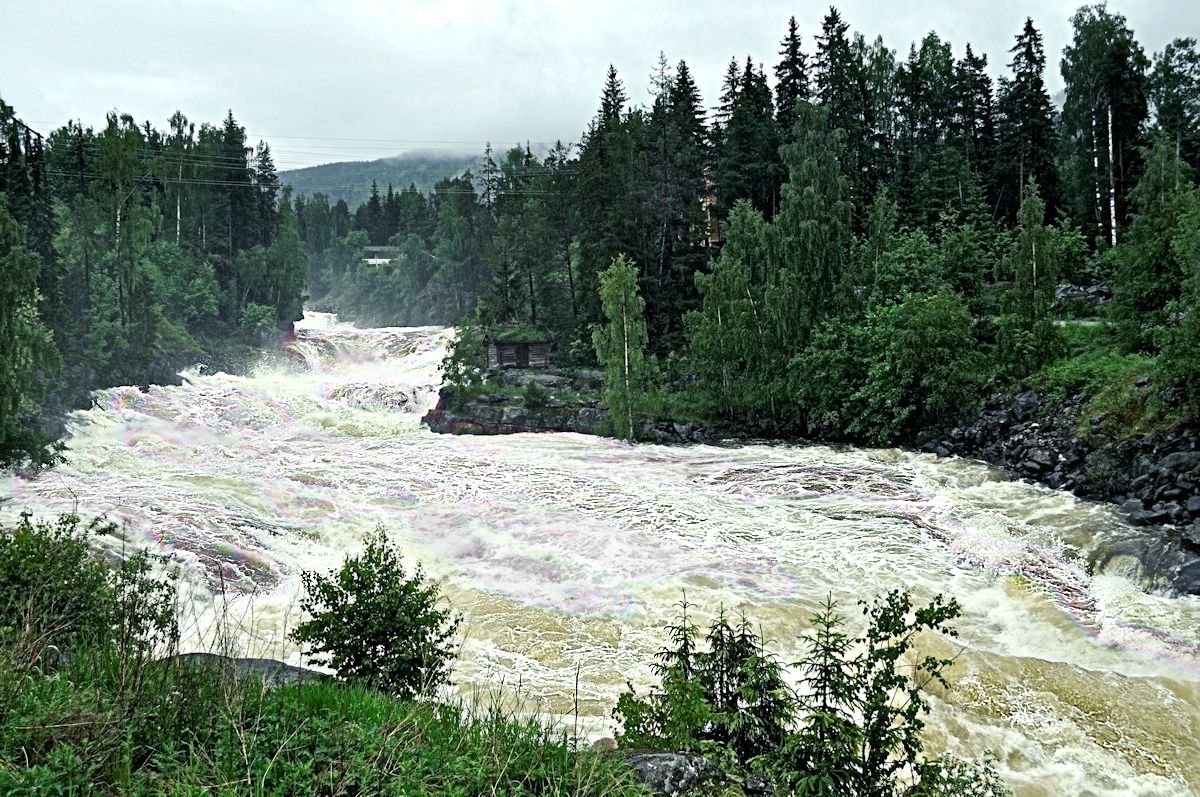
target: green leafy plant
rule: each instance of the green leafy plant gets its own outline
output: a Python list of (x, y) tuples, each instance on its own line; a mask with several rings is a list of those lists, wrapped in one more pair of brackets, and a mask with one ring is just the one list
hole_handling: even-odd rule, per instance
[(306, 571), (301, 575), (305, 593), (300, 606), (311, 617), (296, 628), (291, 635), (313, 662), (334, 668), (341, 678), (405, 698), (428, 694), (447, 681), (455, 651), (452, 643), (461, 619), (449, 609), (439, 607), (440, 588), (425, 577), (420, 565), (410, 576), (397, 551), (380, 528), (368, 537), (362, 554), (346, 558), (341, 568), (327, 575)]

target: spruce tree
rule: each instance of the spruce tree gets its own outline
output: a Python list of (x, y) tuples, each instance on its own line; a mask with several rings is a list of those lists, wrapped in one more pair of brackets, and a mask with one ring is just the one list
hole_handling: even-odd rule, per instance
[(787, 34), (781, 43), (780, 61), (775, 68), (776, 86), (776, 112), (782, 141), (789, 144), (792, 140), (791, 130), (794, 124), (798, 102), (810, 100), (810, 88), (808, 74), (807, 55), (801, 50), (801, 40), (796, 19), (793, 15), (789, 18)]
[(990, 201), (1004, 219), (1015, 219), (1024, 185), (1031, 179), (1039, 185), (1050, 219), (1057, 216), (1058, 178), (1055, 161), (1056, 141), (1056, 114), (1044, 82), (1045, 60), (1042, 36), (1028, 17), (1012, 49), (1011, 77), (1000, 79), (997, 96), (997, 149)]

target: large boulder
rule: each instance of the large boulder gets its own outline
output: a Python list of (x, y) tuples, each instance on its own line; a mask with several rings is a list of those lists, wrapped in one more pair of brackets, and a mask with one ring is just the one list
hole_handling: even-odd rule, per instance
[(625, 761), (633, 770), (638, 780), (653, 790), (655, 794), (670, 797), (687, 794), (697, 787), (714, 779), (719, 774), (714, 764), (702, 757), (670, 752), (641, 752), (629, 754)]

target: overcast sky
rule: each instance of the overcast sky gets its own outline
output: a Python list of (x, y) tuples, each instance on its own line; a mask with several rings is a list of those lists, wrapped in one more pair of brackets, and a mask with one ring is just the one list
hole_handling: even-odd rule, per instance
[[(729, 57), (751, 55), (771, 72), (790, 15), (797, 16), (806, 50), (812, 52), (826, 2), (733, 2), (726, 0), (679, 2), (434, 2), (430, 0), (265, 0), (261, 2), (0, 0), (0, 96), (43, 133), (75, 117), (97, 127), (113, 108), (163, 127), (176, 108), (195, 121), (218, 122), (231, 107), (252, 141), (268, 140), (282, 169), (336, 160), (364, 160), (422, 147), (478, 151), (486, 140), (500, 148), (519, 141), (577, 141), (596, 107), (608, 64), (615, 64), (633, 101), (646, 102), (648, 79), (661, 49), (673, 63), (686, 59), (710, 108), (714, 104)], [(1051, 93), (1061, 90), (1058, 61), (1070, 35), (1069, 17), (1079, 3), (1014, 1), (886, 2), (843, 0), (837, 4), (851, 27), (872, 39), (878, 34), (903, 59), (911, 42), (933, 29), (952, 43), (957, 58), (967, 43), (987, 54), (993, 76), (1003, 71), (1013, 39), (1029, 15), (1045, 36)], [(1109, 6), (1126, 17), (1149, 56), (1177, 36), (1200, 36), (1200, 3), (1192, 0), (1124, 0)]]

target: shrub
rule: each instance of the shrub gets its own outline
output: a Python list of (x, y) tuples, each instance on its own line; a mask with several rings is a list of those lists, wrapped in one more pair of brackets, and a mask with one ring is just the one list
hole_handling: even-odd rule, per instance
[(540, 408), (546, 406), (549, 399), (549, 394), (543, 386), (534, 380), (530, 380), (525, 385), (522, 392), (522, 397), (524, 405), (529, 408)]
[(262, 345), (274, 339), (278, 329), (275, 307), (252, 303), (244, 309), (240, 322), (241, 326), (254, 345)]
[(426, 579), (420, 565), (410, 577), (401, 561), (397, 549), (388, 542), (381, 527), (368, 537), (366, 547), (361, 555), (347, 558), (340, 569), (326, 576), (306, 570), (301, 577), (306, 594), (300, 605), (312, 618), (299, 625), (291, 635), (315, 664), (331, 666), (341, 678), (405, 698), (428, 694), (447, 681), (454, 652), (451, 642), (461, 618), (438, 606), (440, 591), (438, 585)]
[(470, 323), (464, 323), (457, 328), (455, 338), (449, 343), (448, 352), (441, 364), (441, 370), (445, 383), (454, 389), (455, 401), (462, 404), (479, 394), (483, 384), (482, 366), (484, 361), (484, 354), (482, 340), (479, 329)]

